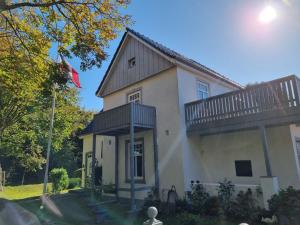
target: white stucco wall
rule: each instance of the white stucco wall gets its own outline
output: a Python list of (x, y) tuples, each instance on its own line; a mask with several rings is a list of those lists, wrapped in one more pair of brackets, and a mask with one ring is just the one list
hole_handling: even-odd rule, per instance
[(237, 89), (234, 87), (232, 87), (226, 83), (219, 80), (213, 78), (209, 76), (204, 73), (199, 72), (196, 74), (181, 67), (177, 67), (178, 88), (179, 96), (180, 122), (182, 134), (180, 142), (182, 150), (182, 154), (184, 171), (184, 184), (185, 190), (188, 190), (190, 186), (190, 177), (196, 178), (198, 173), (203, 169), (197, 161), (199, 152), (192, 150), (190, 145), (190, 139), (186, 135), (185, 115), (184, 104), (190, 102), (197, 100), (197, 85), (197, 80), (207, 83), (209, 87), (209, 95), (213, 96), (225, 93)]
[[(114, 138), (112, 137), (96, 136), (96, 158), (97, 166), (100, 166), (105, 167), (108, 163), (109, 165), (113, 159), (113, 163), (114, 161)], [(80, 136), (83, 141), (82, 165), (82, 187), (84, 187), (85, 181), (85, 169), (86, 157), (86, 153), (91, 152), (92, 154), (93, 141), (93, 137), (94, 136), (91, 134)], [(107, 183), (114, 183), (114, 180), (111, 180), (112, 176), (112, 173), (114, 177), (114, 169), (111, 169), (111, 170), (103, 172), (103, 181)], [(103, 142), (103, 158), (101, 158), (101, 142)], [(109, 144), (109, 140), (111, 140), (110, 143), (112, 144)], [(105, 161), (102, 159), (106, 159)]]
[[(171, 68), (157, 75), (112, 94), (105, 97), (104, 100), (104, 111), (127, 103), (127, 94), (133, 90), (138, 88), (142, 88), (142, 104), (148, 105), (156, 107), (157, 119), (157, 135), (160, 178), (160, 189), (170, 189), (173, 184), (175, 185), (179, 193), (183, 193), (183, 182), (182, 155), (180, 141), (182, 136), (185, 135), (185, 130), (181, 130), (179, 126), (180, 123), (178, 103), (177, 72), (176, 68)], [(124, 161), (120, 159), (120, 170), (126, 170), (123, 165)], [(152, 148), (152, 141), (150, 146), (145, 146), (145, 148), (150, 149)], [(109, 168), (104, 168), (104, 170), (111, 168), (115, 165), (111, 164)], [(145, 159), (153, 161), (153, 156), (149, 159)], [(152, 170), (154, 175), (154, 169)]]
[[(266, 170), (263, 152), (261, 137), (258, 130), (248, 130), (217, 135), (203, 136), (205, 137), (196, 136), (189, 138), (188, 146), (189, 152), (189, 167), (186, 168), (186, 179), (190, 184), (190, 180), (198, 180), (205, 183), (218, 183), (226, 178), (237, 184), (260, 185), (260, 176), (266, 176)], [(269, 146), (270, 159), (273, 175), (279, 177), (279, 184), (281, 188), (285, 188), (291, 185), (295, 187), (299, 187), (299, 180), (294, 154), (293, 144), (291, 139), (289, 126), (278, 126), (267, 129), (267, 134)], [(235, 165), (235, 160), (251, 160), (253, 177), (240, 177), (236, 176)]]
[(299, 140), (300, 140), (300, 127), (298, 123), (298, 125), (294, 124), (292, 124), (291, 126), (290, 124), (291, 136), (291, 137), (293, 145), (295, 161), (297, 169), (297, 171), (299, 179), (300, 181), (300, 161), (298, 159), (296, 145), (296, 139)]

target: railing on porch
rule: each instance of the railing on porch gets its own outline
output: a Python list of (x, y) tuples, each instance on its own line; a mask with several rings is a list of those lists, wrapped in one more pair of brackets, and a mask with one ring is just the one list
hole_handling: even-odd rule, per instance
[(262, 119), (258, 116), (266, 116), (278, 113), (279, 116), (283, 116), (294, 113), (295, 109), (300, 109), (299, 95), (300, 79), (293, 75), (287, 77), (256, 85), (251, 86), (244, 89), (231, 92), (201, 100), (185, 104), (185, 113), (187, 129), (189, 131), (196, 129), (214, 126), (214, 125), (218, 123), (226, 126), (226, 121), (243, 122), (243, 118), (249, 117), (255, 119)]
[(103, 132), (111, 130), (125, 128), (130, 126), (131, 116), (131, 111), (133, 114), (133, 121), (134, 125), (146, 128), (153, 128), (155, 124), (155, 107), (140, 104), (132, 103), (127, 103), (129, 104), (122, 105), (118, 107), (105, 111), (99, 113), (94, 116), (94, 122), (93, 129), (95, 133), (99, 132)]

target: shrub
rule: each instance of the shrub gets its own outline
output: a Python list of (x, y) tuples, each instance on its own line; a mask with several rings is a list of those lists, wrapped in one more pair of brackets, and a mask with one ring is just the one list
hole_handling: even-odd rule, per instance
[(198, 213), (203, 214), (204, 212), (204, 206), (209, 197), (209, 195), (206, 191), (203, 185), (199, 183), (195, 184), (192, 184), (191, 187), (192, 188), (191, 197), (192, 208), (195, 213)]
[(52, 191), (55, 193), (59, 192), (63, 190), (67, 189), (69, 182), (69, 180), (67, 172), (64, 168), (55, 168), (51, 170), (50, 174), (50, 178), (52, 182)]
[(230, 208), (231, 201), (233, 200), (233, 196), (235, 191), (235, 187), (233, 183), (230, 181), (226, 179), (225, 178), (223, 182), (219, 182), (218, 192), (218, 196), (221, 204), (222, 209), (225, 215), (229, 212)]
[(68, 189), (72, 189), (78, 187), (82, 186), (81, 185), (81, 179), (79, 178), (70, 178), (69, 181)]
[(176, 211), (177, 213), (190, 212), (191, 210), (191, 209), (190, 205), (186, 199), (177, 199), (176, 202)]
[(111, 184), (108, 184), (102, 185), (103, 191), (105, 193), (115, 194), (116, 192), (116, 190), (115, 185), (110, 183)]
[(220, 202), (218, 197), (214, 196), (208, 198), (204, 205), (204, 214), (208, 216), (213, 216), (215, 217), (220, 215)]
[(200, 223), (198, 223), (200, 218), (199, 217), (199, 216), (185, 212), (183, 213), (182, 213), (176, 216), (176, 221), (178, 221), (178, 224), (183, 225), (196, 225)]
[(230, 208), (227, 215), (228, 216), (233, 219), (253, 224), (254, 223), (259, 222), (260, 218), (259, 216), (261, 212), (261, 210), (257, 205), (256, 199), (255, 199), (251, 190), (252, 189), (248, 189), (246, 192), (242, 191), (239, 192), (235, 200), (230, 203)]
[(269, 203), (269, 208), (272, 214), (275, 214), (279, 219), (284, 220), (288, 220), (290, 225), (294, 225), (299, 224), (300, 218), (300, 190), (296, 190), (292, 187), (288, 187), (288, 188), (284, 190), (279, 190), (281, 191), (277, 194), (272, 196), (268, 203)]

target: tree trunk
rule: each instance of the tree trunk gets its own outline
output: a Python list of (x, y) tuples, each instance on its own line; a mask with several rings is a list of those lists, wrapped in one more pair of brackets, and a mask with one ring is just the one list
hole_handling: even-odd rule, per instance
[(25, 184), (24, 183), (25, 176), (26, 170), (24, 169), (22, 177), (22, 181), (21, 185)]

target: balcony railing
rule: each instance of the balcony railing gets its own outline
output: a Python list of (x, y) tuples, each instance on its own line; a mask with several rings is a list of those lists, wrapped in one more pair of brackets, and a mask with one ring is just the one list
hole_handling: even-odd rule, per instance
[(250, 126), (256, 121), (262, 122), (272, 118), (278, 120), (285, 117), (299, 113), (300, 106), (299, 97), (300, 80), (295, 76), (289, 76), (283, 78), (260, 84), (251, 86), (241, 90), (231, 92), (201, 100), (185, 104), (185, 112), (187, 131), (202, 131), (199, 133), (206, 133), (205, 129), (218, 131), (218, 129), (223, 130), (225, 126), (236, 126), (242, 128), (244, 123), (250, 123), (246, 126)]
[(138, 128), (145, 128), (143, 129), (153, 128), (155, 125), (156, 116), (155, 118), (156, 111), (155, 107), (139, 104), (129, 103), (106, 111), (104, 111), (99, 113), (94, 116), (93, 132), (96, 133), (101, 134), (119, 132), (127, 133), (129, 130), (131, 119), (131, 114), (133, 119), (132, 121), (134, 126)]

